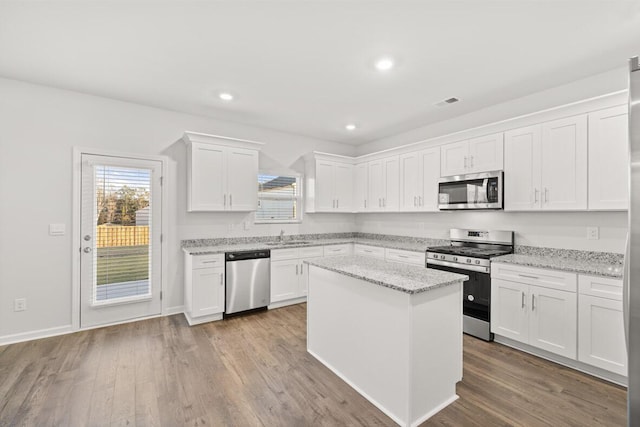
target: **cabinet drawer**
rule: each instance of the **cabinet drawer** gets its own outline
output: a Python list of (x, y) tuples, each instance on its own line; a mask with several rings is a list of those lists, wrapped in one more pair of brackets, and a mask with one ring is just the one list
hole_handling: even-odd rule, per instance
[(579, 293), (583, 295), (587, 295), (615, 300), (622, 301), (623, 289), (623, 282), (621, 279), (617, 279), (594, 276), (578, 275), (578, 279)]
[(396, 249), (386, 249), (386, 253), (385, 256), (386, 260), (391, 261), (401, 262), (423, 266), (425, 265), (425, 252), (418, 252), (408, 251)]
[(298, 253), (300, 258), (304, 258), (321, 257), (324, 255), (324, 251), (323, 246), (314, 246), (312, 247), (305, 247), (299, 248), (299, 252)]
[(338, 245), (330, 245), (324, 247), (324, 256), (347, 255), (351, 255), (353, 251), (353, 244), (340, 244)]
[(577, 292), (577, 274), (555, 270), (527, 267), (519, 265), (499, 263), (491, 263), (491, 277), (514, 282), (523, 283), (554, 289)]
[(385, 258), (385, 249), (381, 247), (378, 247), (360, 244), (354, 244), (354, 255), (373, 257), (383, 259)]
[(212, 255), (193, 255), (193, 269), (209, 268), (218, 267), (224, 267), (224, 254), (214, 254)]
[(271, 250), (271, 260), (274, 261), (280, 260), (295, 259), (299, 257), (299, 248), (287, 248), (285, 249), (277, 249)]

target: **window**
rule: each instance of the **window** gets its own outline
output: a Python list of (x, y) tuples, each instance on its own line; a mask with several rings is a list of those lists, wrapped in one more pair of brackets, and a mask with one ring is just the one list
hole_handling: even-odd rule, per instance
[(258, 176), (258, 206), (255, 219), (256, 223), (270, 223), (301, 222), (301, 176), (294, 174), (280, 174), (261, 172)]

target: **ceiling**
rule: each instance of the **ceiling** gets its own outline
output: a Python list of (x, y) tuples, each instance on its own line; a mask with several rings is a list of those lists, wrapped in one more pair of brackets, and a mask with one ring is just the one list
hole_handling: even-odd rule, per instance
[[(5, 0), (0, 3), (0, 76), (121, 100), (356, 145), (446, 119), (625, 65), (628, 57), (640, 53), (640, 2), (575, 0), (433, 1), (307, 1), (178, 1), (45, 1)], [(381, 73), (372, 65), (382, 55), (394, 57), (396, 67)], [(433, 104), (455, 95), (461, 102), (440, 108)], [(227, 103), (217, 97), (220, 91), (232, 92), (236, 99)], [(356, 131), (346, 131), (346, 123), (356, 123)]]

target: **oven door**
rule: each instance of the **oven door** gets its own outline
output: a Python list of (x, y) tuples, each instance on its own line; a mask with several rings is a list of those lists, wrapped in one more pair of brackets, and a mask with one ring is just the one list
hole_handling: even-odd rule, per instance
[(503, 172), (501, 171), (483, 173), (457, 176), (442, 178), (439, 183), (438, 206), (440, 210), (489, 209), (503, 209)]

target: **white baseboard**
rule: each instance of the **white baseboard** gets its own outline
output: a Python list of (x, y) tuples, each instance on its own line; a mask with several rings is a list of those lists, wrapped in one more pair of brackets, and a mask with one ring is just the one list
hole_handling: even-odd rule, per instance
[(307, 297), (305, 296), (306, 297), (301, 297), (293, 299), (271, 303), (268, 307), (269, 310), (283, 307), (296, 304), (303, 303), (307, 301)]
[(184, 305), (180, 305), (180, 306), (169, 307), (165, 308), (163, 312), (163, 316), (168, 316), (178, 314), (180, 314), (184, 312)]
[(67, 334), (74, 332), (76, 332), (71, 325), (62, 326), (38, 330), (3, 336), (0, 337), (0, 344), (1, 346), (27, 341), (45, 338)]

